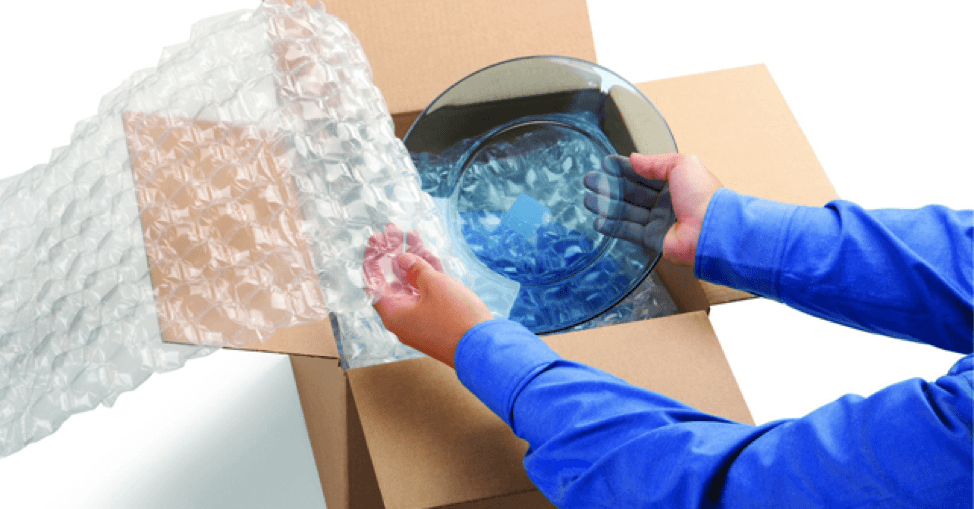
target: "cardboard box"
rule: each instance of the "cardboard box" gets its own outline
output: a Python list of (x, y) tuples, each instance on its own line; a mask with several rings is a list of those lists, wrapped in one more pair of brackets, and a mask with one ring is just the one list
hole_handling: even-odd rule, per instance
[[(327, 505), (333, 509), (369, 507), (411, 508), (452, 507), (551, 507), (525, 475), (521, 462), (527, 446), (460, 384), (452, 370), (428, 357), (342, 372), (330, 326), (322, 322), (279, 331), (271, 340), (253, 349), (292, 354), (291, 361)], [(371, 62), (375, 82), (384, 93), (400, 136), (432, 98), (462, 77), (489, 64), (519, 56), (555, 54), (596, 61), (585, 0), (471, 0), (463, 2), (444, 0), (329, 0), (327, 10), (345, 20), (360, 39)], [(726, 185), (744, 193), (800, 204), (821, 205), (836, 195), (765, 66), (760, 65), (638, 84), (667, 120), (681, 152), (697, 154)], [(544, 337), (560, 355), (598, 367), (636, 384), (674, 397), (705, 411), (749, 424), (753, 421), (706, 314), (711, 305), (747, 297), (742, 293), (696, 281), (688, 269), (661, 262), (657, 271), (681, 312), (671, 317)]]
[[(493, 414), (461, 386), (452, 370), (428, 358), (341, 372), (335, 359), (294, 355), (291, 360), (328, 507), (457, 507), (549, 507), (525, 476), (521, 462), (526, 446)], [(668, 122), (682, 152), (698, 154), (724, 183), (744, 193), (802, 204), (821, 205), (836, 195), (764, 65), (759, 65), (637, 85), (655, 102)], [(599, 329), (547, 336), (543, 339), (563, 356), (595, 366), (644, 388), (667, 394), (702, 410), (746, 423), (754, 423), (707, 317), (709, 306), (748, 296), (716, 285), (703, 286), (685, 269), (663, 263), (656, 269), (682, 312), (678, 315)]]

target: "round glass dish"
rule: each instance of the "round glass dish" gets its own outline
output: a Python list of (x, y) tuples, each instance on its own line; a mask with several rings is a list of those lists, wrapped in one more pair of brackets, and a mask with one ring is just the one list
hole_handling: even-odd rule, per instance
[(424, 190), (432, 195), (441, 210), (458, 252), (478, 282), (473, 287), (496, 313), (519, 322), (538, 334), (574, 327), (605, 312), (638, 286), (656, 264), (661, 254), (598, 232), (592, 227), (596, 216), (584, 207), (584, 174), (600, 170), (603, 157), (616, 154), (676, 152), (676, 144), (662, 116), (636, 87), (603, 67), (577, 59), (547, 56), (520, 58), (493, 65), (463, 78), (436, 98), (416, 120), (404, 140), (419, 172)]

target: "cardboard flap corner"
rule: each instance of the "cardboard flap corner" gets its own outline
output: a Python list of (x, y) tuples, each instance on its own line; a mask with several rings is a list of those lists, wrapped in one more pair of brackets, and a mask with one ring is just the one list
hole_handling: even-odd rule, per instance
[[(766, 66), (760, 64), (750, 66), (642, 83), (637, 85), (655, 105), (666, 120), (681, 153), (696, 154), (724, 185), (740, 193), (793, 204), (821, 206), (838, 196)], [(746, 293), (707, 283), (701, 283), (711, 305), (752, 297)]]
[(429, 0), (402, 2), (391, 0), (328, 0), (326, 9), (347, 23), (362, 45), (373, 69), (374, 82), (383, 93), (393, 115), (420, 111), (444, 90), (461, 78), (484, 67), (512, 58), (534, 55), (563, 55), (595, 62), (596, 56), (586, 0), (539, 0), (528, 2), (512, 0), (466, 0), (461, 8), (448, 8), (448, 2)]
[(564, 358), (586, 364), (614, 375), (640, 387), (664, 394), (704, 412), (748, 424), (754, 423), (735, 378), (705, 311), (694, 311), (650, 320), (617, 325), (607, 329), (593, 329), (568, 333), (544, 338), (546, 343)]

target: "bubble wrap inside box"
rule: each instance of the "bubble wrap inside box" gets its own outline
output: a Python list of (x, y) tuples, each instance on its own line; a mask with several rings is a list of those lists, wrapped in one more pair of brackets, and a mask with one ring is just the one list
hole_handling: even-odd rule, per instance
[(200, 344), (242, 345), (268, 338), (277, 328), (327, 319), (330, 311), (341, 332), (340, 348), (347, 365), (361, 365), (418, 355), (385, 331), (364, 290), (361, 267), (367, 238), (389, 221), (420, 232), (432, 252), (444, 259), (446, 271), (463, 278), (463, 266), (454, 258), (430, 197), (423, 192), (406, 150), (394, 135), (392, 121), (359, 43), (342, 20), (297, 1), (293, 8), (278, 0), (265, 2), (257, 10), (224, 15), (195, 24), (189, 42), (165, 50), (156, 69), (140, 71), (103, 99), (96, 116), (78, 123), (69, 146), (54, 151), (49, 163), (0, 182), (0, 332), (0, 457), (54, 432), (69, 415), (113, 402), (120, 393), (134, 389), (153, 373), (175, 369), (213, 349)]

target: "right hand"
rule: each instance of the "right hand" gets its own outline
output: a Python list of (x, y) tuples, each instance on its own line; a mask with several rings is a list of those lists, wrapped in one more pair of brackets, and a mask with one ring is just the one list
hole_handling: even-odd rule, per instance
[[(693, 266), (698, 240), (709, 202), (716, 190), (723, 187), (719, 180), (709, 172), (696, 156), (680, 154), (631, 154), (627, 165), (624, 158), (614, 156), (617, 175), (622, 178), (621, 184), (609, 181), (610, 187), (622, 191), (613, 193), (607, 191), (605, 177), (586, 175), (585, 184), (593, 192), (586, 196), (586, 206), (601, 216), (596, 221), (596, 229), (603, 233), (613, 235), (642, 245), (646, 248), (661, 249), (664, 257), (679, 264)], [(665, 197), (660, 181), (666, 181), (676, 220), (665, 232), (660, 230), (659, 215), (650, 213), (658, 197)], [(621, 198), (625, 203), (621, 206), (612, 202)], [(606, 171), (614, 166), (607, 160)]]

